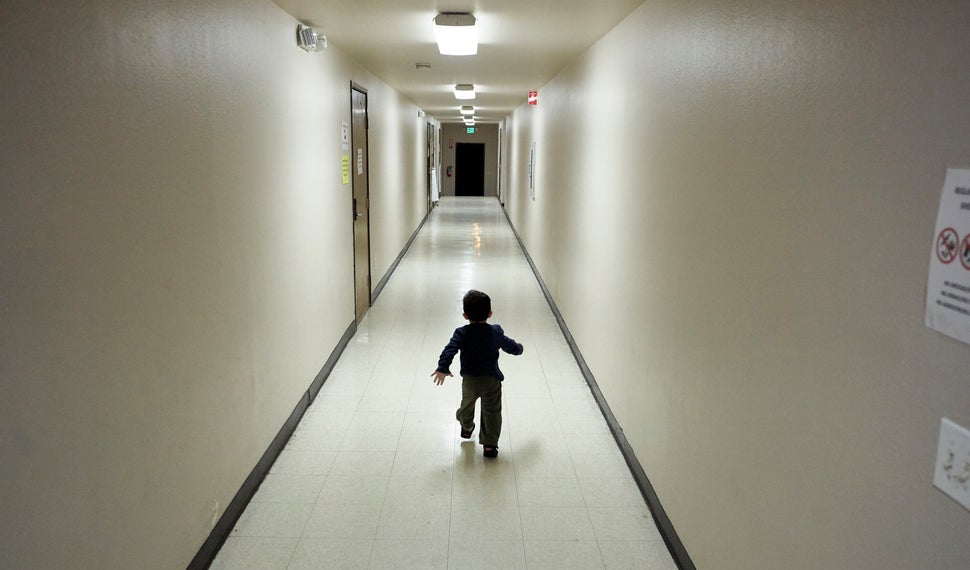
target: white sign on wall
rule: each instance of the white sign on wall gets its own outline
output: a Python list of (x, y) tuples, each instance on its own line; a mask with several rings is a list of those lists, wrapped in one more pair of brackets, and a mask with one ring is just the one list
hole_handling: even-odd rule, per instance
[(970, 169), (949, 169), (947, 174), (941, 197), (931, 253), (926, 295), (926, 307), (925, 322), (927, 327), (964, 342), (970, 344)]
[(536, 142), (532, 141), (530, 149), (529, 170), (528, 169), (529, 177), (529, 194), (532, 200), (535, 201), (535, 187), (536, 165)]

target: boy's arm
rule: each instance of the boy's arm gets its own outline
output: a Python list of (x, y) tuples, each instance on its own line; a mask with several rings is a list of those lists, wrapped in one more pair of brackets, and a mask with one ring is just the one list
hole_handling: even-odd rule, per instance
[(497, 327), (498, 331), (501, 336), (500, 348), (507, 353), (513, 355), (520, 355), (523, 353), (524, 347), (519, 343), (505, 335), (501, 327)]
[(502, 345), (502, 349), (506, 352), (512, 355), (520, 355), (523, 353), (524, 349), (523, 345), (508, 337), (503, 337)]
[(459, 352), (461, 342), (460, 329), (456, 329), (451, 339), (440, 355), (438, 365), (436, 369), (432, 374), (435, 383), (441, 385), (446, 377), (453, 377), (450, 371), (450, 367), (455, 355)]

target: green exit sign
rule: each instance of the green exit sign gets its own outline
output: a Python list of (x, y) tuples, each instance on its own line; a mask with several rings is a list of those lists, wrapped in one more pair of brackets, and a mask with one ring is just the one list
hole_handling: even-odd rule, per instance
[(475, 132), (475, 128), (473, 127), (467, 127), (466, 129), (468, 134), (474, 134)]

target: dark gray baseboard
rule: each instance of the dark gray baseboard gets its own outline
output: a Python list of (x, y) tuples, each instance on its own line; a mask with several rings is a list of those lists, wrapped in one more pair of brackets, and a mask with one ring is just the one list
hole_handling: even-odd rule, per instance
[(523, 253), (532, 269), (535, 277), (579, 366), (600, 409), (651, 512), (655, 523), (674, 561), (680, 570), (696, 570), (694, 565), (663, 507), (660, 500), (607, 402), (565, 322), (565, 321), (541, 275), (503, 205), (503, 211)]
[(355, 321), (347, 329), (339, 341), (337, 346), (332, 352), (328, 359), (309, 387), (307, 392), (310, 404), (314, 401), (327, 378), (335, 366), (345, 348), (356, 332), (357, 328)]
[(306, 411), (310, 406), (344, 350), (356, 331), (356, 322), (352, 322), (341, 338), (323, 367), (312, 382), (307, 391), (301, 396), (294, 409), (233, 498), (196, 555), (188, 566), (188, 570), (203, 570), (209, 567), (277, 458), (289, 440)]

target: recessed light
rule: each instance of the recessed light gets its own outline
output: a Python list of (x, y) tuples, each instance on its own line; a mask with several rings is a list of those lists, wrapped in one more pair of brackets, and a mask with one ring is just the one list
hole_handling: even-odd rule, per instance
[(474, 100), (476, 96), (475, 86), (471, 84), (457, 84), (454, 88), (454, 95), (456, 99), (463, 100)]
[(476, 19), (472, 14), (464, 13), (441, 13), (434, 18), (434, 32), (439, 51), (443, 55), (453, 55), (460, 56), (477, 54), (478, 42), (478, 32)]

